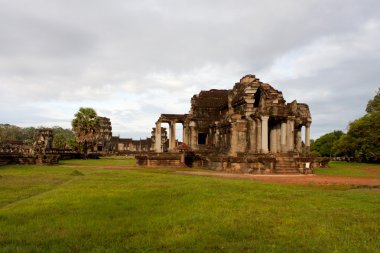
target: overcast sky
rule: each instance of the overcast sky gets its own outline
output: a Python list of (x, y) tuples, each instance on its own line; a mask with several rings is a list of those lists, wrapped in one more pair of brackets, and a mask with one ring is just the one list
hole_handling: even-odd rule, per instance
[(309, 104), (313, 118), (312, 131), (313, 138), (334, 130), (345, 130), (349, 122), (363, 115), (367, 101), (372, 98), (380, 85), (380, 0), (268, 0), (264, 1), (252, 0), (102, 0), (0, 0), (0, 122), (24, 126), (59, 126), (70, 128), (71, 120), (80, 107), (93, 107), (99, 115), (110, 117), (113, 127), (113, 134), (123, 137), (143, 138), (150, 137), (151, 129), (161, 113), (189, 113), (191, 95), (207, 89), (230, 89), (244, 75), (253, 74), (282, 92), (288, 103), (294, 100)]

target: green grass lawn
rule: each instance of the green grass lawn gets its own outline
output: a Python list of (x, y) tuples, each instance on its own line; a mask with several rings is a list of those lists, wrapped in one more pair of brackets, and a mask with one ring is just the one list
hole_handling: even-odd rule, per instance
[(134, 165), (136, 164), (136, 160), (132, 158), (116, 157), (105, 157), (107, 158), (95, 159), (89, 159), (85, 160), (81, 159), (77, 160), (64, 160), (60, 161), (61, 166), (62, 165), (68, 165), (72, 166), (74, 165), (85, 166), (89, 166), (93, 165), (98, 166), (111, 165), (115, 166), (126, 165)]
[[(333, 161), (329, 163), (329, 168), (318, 168), (314, 170), (315, 174), (320, 175), (338, 176), (357, 177), (380, 178), (380, 164), (374, 164), (356, 163), (352, 162), (352, 163)], [(370, 169), (369, 171), (366, 169)]]
[(81, 167), (68, 169), (67, 165), (104, 165), (105, 161), (109, 165), (119, 165), (120, 160), (101, 160), (94, 161), (66, 161), (60, 166), (0, 166), (0, 252), (267, 252), (380, 252), (380, 193), (374, 190), (366, 189), (340, 188), (275, 184), (244, 180), (173, 174), (170, 170), (137, 169), (131, 170), (93, 168)]

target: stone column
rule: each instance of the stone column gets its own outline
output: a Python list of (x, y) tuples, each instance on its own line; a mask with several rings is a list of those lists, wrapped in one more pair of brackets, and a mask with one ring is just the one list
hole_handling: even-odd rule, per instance
[(155, 152), (159, 152), (158, 153), (162, 152), (161, 143), (161, 122), (157, 121), (159, 122), (156, 122), (155, 135)]
[(189, 139), (190, 145), (193, 150), (197, 150), (198, 148), (198, 135), (196, 127), (196, 123), (193, 121), (189, 123), (190, 130)]
[(296, 129), (296, 148), (297, 152), (301, 152), (302, 150), (302, 126), (300, 126), (300, 127)]
[(268, 122), (269, 116), (263, 116), (261, 117), (262, 123), (261, 135), (262, 145), (262, 152), (264, 153), (268, 153)]
[(214, 142), (215, 140), (215, 146), (218, 147), (219, 145), (220, 132), (219, 128), (216, 128), (215, 133), (215, 137)]
[(270, 152), (273, 153), (277, 153), (277, 130), (275, 126), (270, 129)]
[(182, 123), (183, 125), (183, 142), (187, 144), (189, 144), (188, 138), (188, 134), (187, 129), (188, 129), (185, 124), (186, 123)]
[(286, 122), (282, 122), (281, 125), (281, 150), (282, 152), (286, 152), (287, 150), (286, 142), (287, 136), (287, 124)]
[(247, 142), (247, 130), (248, 132), (247, 125), (248, 121), (245, 119), (239, 119), (241, 120), (237, 120), (233, 125), (233, 128), (230, 130), (233, 130), (233, 135), (235, 138), (234, 142), (235, 143), (231, 142), (231, 146), (234, 145), (235, 147), (234, 151), (235, 150), (237, 152), (246, 152), (248, 143)]
[(231, 122), (230, 133), (230, 148), (229, 153), (231, 156), (235, 156), (238, 148), (238, 133), (236, 125), (238, 123), (234, 122), (232, 124)]
[(176, 139), (176, 123), (175, 121), (171, 121), (169, 124), (170, 133), (169, 138), (170, 138), (169, 141), (169, 151), (173, 151), (175, 149)]
[(311, 122), (308, 122), (305, 127), (305, 144), (306, 152), (309, 152), (310, 150), (310, 128)]
[(288, 117), (287, 128), (287, 144), (288, 151), (294, 151), (294, 126), (295, 116), (290, 116)]
[(256, 124), (255, 120), (250, 120), (249, 123), (250, 123), (249, 134), (250, 142), (249, 151), (253, 153), (256, 152), (257, 148), (256, 131)]
[(214, 130), (213, 128), (209, 128), (209, 132), (206, 138), (206, 145), (212, 145), (210, 146), (214, 145)]
[(281, 124), (279, 123), (277, 124), (276, 125), (276, 138), (277, 146), (276, 144), (278, 154), (280, 151), (281, 153)]
[(256, 151), (259, 153), (263, 152), (262, 151), (262, 143), (261, 134), (262, 136), (261, 129), (262, 129), (261, 125), (261, 121), (260, 119), (256, 119)]

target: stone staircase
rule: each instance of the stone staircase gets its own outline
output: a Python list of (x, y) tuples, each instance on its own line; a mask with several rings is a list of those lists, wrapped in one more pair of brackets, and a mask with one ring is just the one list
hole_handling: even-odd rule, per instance
[(294, 154), (290, 153), (278, 153), (280, 154), (276, 154), (276, 162), (274, 172), (276, 174), (300, 174), (300, 172), (297, 167), (296, 164), (294, 157)]

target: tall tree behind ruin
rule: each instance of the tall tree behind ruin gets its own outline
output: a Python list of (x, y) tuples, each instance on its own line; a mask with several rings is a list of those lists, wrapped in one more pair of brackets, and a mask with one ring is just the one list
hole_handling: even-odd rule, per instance
[(340, 131), (334, 131), (326, 134), (320, 137), (316, 140), (312, 142), (311, 147), (311, 151), (313, 151), (317, 152), (320, 156), (327, 157), (332, 156), (333, 154), (332, 149), (334, 145), (335, 142), (339, 140), (339, 139), (343, 134), (343, 132), (339, 130)]
[(380, 87), (378, 91), (373, 99), (369, 100), (366, 109), (367, 114), (349, 124), (349, 128), (348, 132), (339, 139), (334, 146), (333, 149), (336, 155), (353, 157), (357, 160), (361, 161), (365, 161), (380, 162)]
[(75, 117), (72, 121), (72, 127), (76, 137), (76, 141), (80, 144), (81, 149), (85, 157), (87, 156), (88, 148), (89, 147), (93, 146), (96, 140), (100, 126), (100, 121), (95, 110), (92, 108), (87, 108), (81, 107), (75, 115)]
[(366, 108), (366, 112), (369, 113), (380, 112), (380, 88), (379, 88), (376, 95), (375, 96), (372, 100), (369, 100)]
[(74, 149), (77, 148), (76, 142), (75, 139), (75, 135), (73, 131), (69, 129), (65, 129), (61, 127), (57, 126), (55, 126), (52, 128), (53, 132), (53, 147), (62, 149), (65, 148), (70, 148)]
[(32, 127), (28, 127), (24, 128), (13, 125), (7, 124), (0, 124), (0, 143), (5, 143), (11, 141), (24, 141), (24, 142), (29, 144), (33, 143), (34, 136), (36, 129), (37, 128)]

